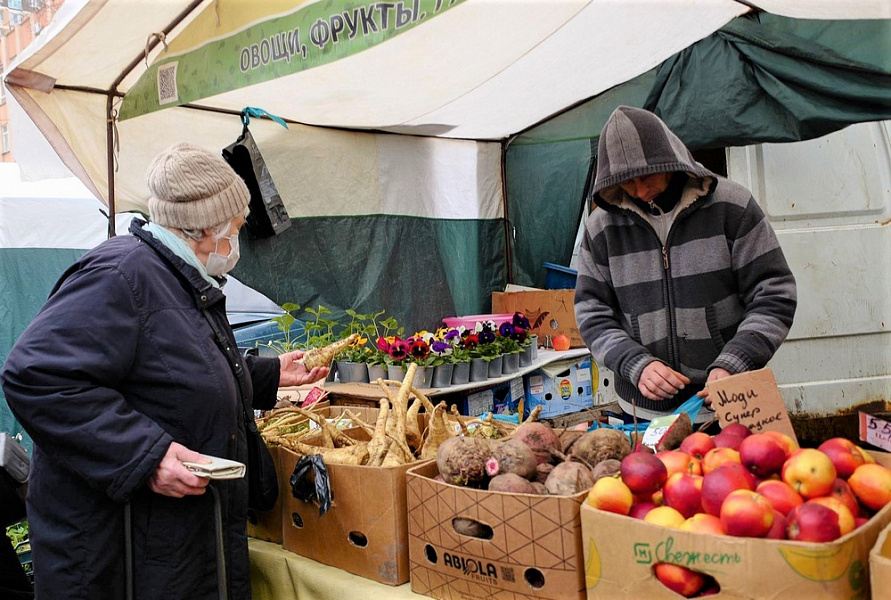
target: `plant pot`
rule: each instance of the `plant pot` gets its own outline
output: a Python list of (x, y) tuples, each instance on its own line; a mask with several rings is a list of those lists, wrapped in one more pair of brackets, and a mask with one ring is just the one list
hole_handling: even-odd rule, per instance
[(524, 346), (522, 351), (519, 355), (519, 367), (526, 367), (531, 365), (534, 359), (533, 356), (533, 345)]
[(449, 386), (451, 383), (454, 367), (450, 362), (449, 364), (444, 364), (434, 367), (431, 379), (431, 387), (436, 388), (441, 388)]
[(378, 364), (372, 365), (367, 365), (368, 374), (368, 378), (369, 382), (374, 382), (378, 379), (386, 380), (388, 377), (387, 369), (386, 365), (382, 365)]
[(488, 363), (488, 378), (498, 378), (502, 376), (503, 362), (503, 356), (498, 356), (491, 359)]
[(454, 385), (460, 385), (468, 383), (470, 381), (471, 365), (470, 361), (454, 363), (451, 384)]
[[(415, 376), (412, 382), (412, 386), (416, 388), (429, 388), (431, 383), (432, 369), (425, 367), (418, 367), (416, 371)], [(400, 382), (404, 381), (407, 371), (406, 367), (401, 366), (389, 365), (387, 370), (388, 372), (388, 379)]]
[(487, 379), (489, 367), (488, 363), (483, 358), (473, 358), (470, 363), (469, 376), (469, 381), (474, 382), (478, 382)]
[(530, 345), (532, 349), (532, 360), (538, 359), (538, 347), (539, 349), (538, 340), (538, 335), (534, 335), (530, 337), (532, 341)]
[(502, 374), (511, 374), (516, 373), (519, 369), (519, 365), (520, 353), (511, 353), (503, 355), (502, 370)]
[(326, 382), (334, 382), (336, 375), (336, 363), (332, 362), (329, 366), (329, 372), (326, 378)]
[(369, 383), (368, 372), (366, 363), (346, 361), (336, 361), (338, 377), (341, 383)]

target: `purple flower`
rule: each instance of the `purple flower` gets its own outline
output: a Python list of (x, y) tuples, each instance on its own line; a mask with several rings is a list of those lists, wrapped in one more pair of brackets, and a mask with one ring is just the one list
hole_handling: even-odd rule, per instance
[(514, 327), (510, 322), (505, 322), (500, 325), (498, 330), (499, 334), (503, 337), (512, 337), (514, 331)]
[(519, 327), (526, 330), (530, 329), (530, 324), (529, 320), (524, 313), (517, 312), (513, 314), (512, 323), (515, 327)]
[(441, 356), (451, 354), (452, 350), (452, 346), (448, 343), (443, 341), (434, 341), (431, 346), (431, 351), (436, 355)]

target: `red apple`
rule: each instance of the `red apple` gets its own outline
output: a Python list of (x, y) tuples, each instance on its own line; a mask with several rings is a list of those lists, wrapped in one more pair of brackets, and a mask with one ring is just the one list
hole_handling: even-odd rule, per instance
[(755, 476), (763, 478), (780, 471), (786, 459), (786, 453), (779, 443), (771, 437), (764, 434), (752, 434), (742, 440), (739, 448), (740, 460)]
[(595, 508), (619, 514), (626, 515), (629, 513), (633, 498), (630, 490), (624, 482), (614, 477), (603, 477), (595, 482), (590, 490), (586, 499), (587, 504)]
[(718, 467), (713, 471), (703, 476), (702, 489), (702, 504), (704, 511), (715, 516), (719, 516), (722, 504), (727, 495), (733, 491), (741, 489), (754, 490), (754, 476), (740, 463), (728, 463)]
[(714, 535), (727, 535), (725, 531), (719, 517), (701, 512), (693, 515), (685, 520), (685, 522), (678, 528), (684, 531)]
[(800, 447), (798, 443), (793, 437), (781, 432), (773, 430), (768, 430), (763, 433), (772, 438), (779, 443), (784, 450), (787, 458), (795, 451), (799, 449)]
[(850, 488), (861, 504), (872, 510), (879, 510), (891, 501), (891, 470), (877, 463), (868, 463), (857, 467), (848, 480)]
[(657, 563), (654, 567), (654, 572), (657, 579), (672, 591), (680, 595), (688, 598), (695, 595), (702, 589), (706, 582), (706, 577), (702, 574), (682, 566), (669, 563)]
[(621, 461), (620, 468), (621, 478), (634, 494), (651, 494), (660, 489), (667, 479), (668, 472), (664, 463), (654, 455), (641, 452), (632, 452), (624, 457)]
[(723, 431), (713, 436), (713, 440), (716, 447), (724, 447), (731, 448), (735, 450), (738, 450), (744, 438), (741, 436)]
[(830, 542), (841, 536), (838, 513), (827, 507), (816, 503), (805, 502), (805, 503), (792, 509), (786, 517), (786, 535), (789, 540), (812, 542)]
[(727, 433), (738, 436), (744, 438), (748, 436), (752, 433), (750, 429), (746, 426), (738, 422), (734, 422), (728, 424), (721, 429), (721, 433)]
[(681, 471), (670, 476), (662, 488), (664, 505), (677, 509), (686, 519), (702, 510), (701, 493), (703, 477), (698, 475), (690, 475)]
[(831, 492), (832, 487), (837, 475), (835, 467), (827, 455), (820, 451), (812, 448), (802, 448), (791, 455), (784, 463), (781, 473), (782, 479), (800, 494), (805, 499), (827, 495)]
[(648, 523), (673, 528), (679, 528), (686, 519), (680, 512), (673, 508), (666, 506), (658, 506), (651, 510), (644, 516), (643, 520)]
[(860, 514), (860, 506), (856, 497), (847, 482), (839, 477), (837, 477), (833, 484), (829, 497), (835, 498), (848, 508), (855, 517)]
[(675, 473), (681, 472), (693, 475), (701, 475), (701, 464), (700, 460), (686, 453), (679, 450), (664, 450), (656, 453), (656, 455), (665, 465), (667, 469), (669, 477)]
[(855, 517), (855, 529), (865, 524), (869, 521), (869, 519), (865, 517)]
[(756, 492), (744, 489), (739, 489), (728, 494), (721, 505), (720, 518), (722, 524), (729, 535), (740, 537), (763, 537), (767, 535), (773, 525), (774, 515), (774, 508), (765, 498)]
[(678, 450), (699, 459), (701, 461), (703, 457), (707, 452), (715, 447), (714, 441), (711, 436), (703, 432), (695, 432), (685, 437), (678, 449)]
[(641, 502), (632, 504), (629, 511), (628, 516), (642, 520), (646, 515), (649, 511), (657, 507), (658, 505), (654, 503), (650, 502)]
[(855, 518), (849, 509), (838, 500), (829, 496), (808, 499), (807, 503), (815, 503), (823, 505), (837, 513), (840, 535), (845, 535), (850, 532), (855, 528)]
[(716, 447), (705, 454), (701, 461), (701, 467), (704, 475), (709, 473), (719, 466), (728, 462), (741, 464), (739, 453), (734, 449), (725, 447), (719, 448)]
[(803, 498), (790, 486), (781, 480), (766, 480), (756, 485), (756, 491), (764, 496), (773, 507), (785, 516), (794, 507), (800, 505), (804, 502)]
[(833, 463), (836, 469), (838, 477), (845, 479), (849, 478), (857, 467), (868, 462), (865, 456), (864, 450), (846, 438), (836, 437), (825, 441), (818, 446), (818, 450), (824, 452), (830, 459)]
[(765, 537), (769, 539), (786, 539), (786, 517), (778, 510), (774, 509), (774, 519), (773, 524)]

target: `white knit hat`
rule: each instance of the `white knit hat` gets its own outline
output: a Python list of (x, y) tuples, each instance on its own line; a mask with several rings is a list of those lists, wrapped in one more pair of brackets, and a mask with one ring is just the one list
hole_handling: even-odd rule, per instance
[(148, 204), (151, 221), (160, 225), (180, 229), (204, 229), (230, 221), (236, 217), (244, 215), (250, 199), (250, 193), (244, 182), (221, 157), (193, 144), (182, 142), (174, 145), (157, 155), (147, 169), (146, 182), (152, 194)]

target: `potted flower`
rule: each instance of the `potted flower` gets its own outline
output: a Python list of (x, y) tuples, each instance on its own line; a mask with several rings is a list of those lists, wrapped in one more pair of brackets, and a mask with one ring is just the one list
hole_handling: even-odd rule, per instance
[(537, 358), (537, 335), (531, 333), (531, 327), (530, 322), (526, 316), (522, 312), (517, 312), (513, 314), (512, 323), (514, 330), (513, 338), (520, 344), (521, 352), (519, 362), (519, 366), (523, 367), (531, 365), (534, 359)]
[(500, 348), (503, 356), (502, 373), (507, 374), (516, 373), (519, 369), (519, 360), (522, 349), (518, 339), (521, 335), (525, 338), (525, 331), (518, 335), (513, 324), (509, 322), (504, 322), (499, 327), (496, 341)]
[(503, 361), (501, 348), (497, 340), (496, 327), (493, 321), (477, 322), (474, 331), (478, 337), (478, 344), (475, 350), (475, 354), (485, 362), (489, 364), (487, 372), (489, 378), (500, 377), (502, 373), (502, 365)]
[(369, 354), (366, 360), (368, 371), (369, 381), (373, 382), (379, 379), (388, 379), (387, 369), (390, 358), (390, 345), (403, 334), (403, 327), (399, 326), (397, 321), (394, 317), (380, 318), (386, 313), (382, 311), (373, 316), (368, 338), (375, 341), (373, 346), (369, 345)]
[(429, 366), (433, 368), (431, 379), (431, 386), (438, 388), (446, 387), (451, 384), (454, 368), (454, 364), (451, 357), (454, 351), (451, 344), (443, 339), (437, 339), (434, 337), (430, 343), (430, 356), (428, 359)]
[(355, 382), (366, 383), (370, 381), (366, 363), (372, 350), (367, 345), (371, 331), (375, 330), (371, 324), (374, 318), (374, 314), (360, 314), (353, 310), (347, 308), (346, 312), (350, 320), (341, 333), (341, 338), (345, 338), (355, 333), (360, 337), (356, 342), (340, 352), (335, 358), (337, 365), (339, 379), (342, 383)]
[(436, 334), (436, 340), (448, 344), (451, 351), (443, 353), (448, 363), (452, 365), (451, 374), (452, 372), (451, 385), (457, 385), (469, 383), (471, 358), (470, 350), (465, 343), (466, 336), (464, 335), (466, 331), (465, 327), (459, 326), (456, 328), (441, 327)]

